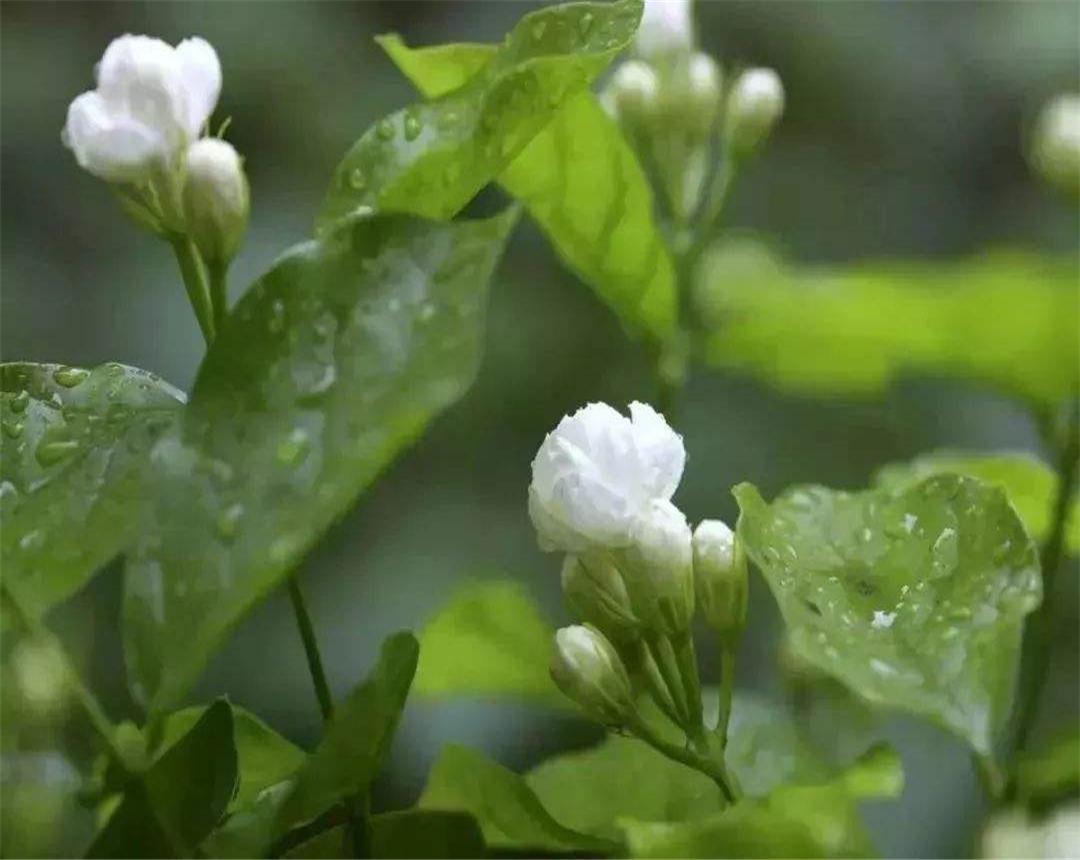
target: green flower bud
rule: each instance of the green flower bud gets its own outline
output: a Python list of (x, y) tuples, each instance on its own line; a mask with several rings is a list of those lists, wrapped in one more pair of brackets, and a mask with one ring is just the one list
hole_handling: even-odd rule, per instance
[(605, 93), (609, 93), (617, 118), (635, 123), (641, 123), (651, 116), (655, 110), (660, 89), (659, 78), (651, 66), (642, 60), (631, 60), (621, 64), (615, 71)]
[(11, 664), (16, 688), (23, 707), (29, 712), (43, 718), (57, 715), (64, 710), (71, 690), (67, 667), (63, 654), (55, 642), (48, 638), (29, 638), (19, 642), (12, 655)]
[(708, 623), (726, 637), (737, 638), (745, 624), (748, 594), (748, 578), (745, 554), (736, 536), (728, 526), (719, 520), (703, 520), (693, 533), (693, 572), (698, 603)]
[(551, 676), (561, 691), (599, 721), (610, 726), (621, 726), (631, 721), (634, 714), (633, 694), (628, 674), (622, 661), (614, 647), (598, 630), (588, 625), (575, 625), (558, 630), (555, 637), (555, 652), (551, 668)]
[(635, 614), (645, 626), (656, 632), (674, 636), (688, 630), (694, 613), (694, 590), (692, 564), (692, 535), (684, 516), (671, 502), (657, 499), (653, 501), (646, 514), (640, 517), (632, 529), (630, 546), (617, 551), (618, 567), (622, 573)]
[(774, 70), (766, 68), (755, 68), (743, 72), (735, 81), (727, 99), (725, 132), (731, 152), (737, 157), (747, 156), (762, 143), (783, 113), (785, 100), (783, 86), (779, 76)]
[(1075, 195), (1080, 194), (1080, 94), (1063, 94), (1054, 98), (1044, 106), (1036, 122), (1030, 156), (1031, 164), (1047, 182)]
[(194, 143), (187, 151), (186, 175), (183, 190), (183, 205), (187, 229), (208, 266), (214, 267), (226, 266), (234, 256), (247, 229), (250, 207), (249, 188), (240, 157), (230, 144), (216, 138), (203, 138)]
[(564, 560), (561, 577), (563, 594), (569, 609), (581, 620), (593, 625), (614, 641), (631, 641), (637, 637), (639, 623), (633, 613), (629, 595), (619, 571), (609, 559), (599, 554), (583, 556), (568, 555)]

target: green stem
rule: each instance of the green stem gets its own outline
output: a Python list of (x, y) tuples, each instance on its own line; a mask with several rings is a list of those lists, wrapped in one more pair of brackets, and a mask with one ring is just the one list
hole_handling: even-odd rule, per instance
[(291, 602), (303, 644), (306, 658), (324, 723), (329, 722), (333, 713), (333, 701), (327, 681), (313, 626), (299, 584), (297, 575), (295, 573), (289, 580), (288, 588)]
[(216, 333), (220, 333), (228, 313), (227, 265), (217, 264), (206, 266), (209, 278), (209, 291), (212, 307), (213, 324)]
[(682, 726), (682, 719), (650, 650), (642, 638), (641, 643), (641, 659), (642, 665), (651, 696), (662, 712), (677, 726)]
[(692, 749), (668, 742), (655, 733), (644, 721), (638, 720), (628, 728), (639, 738), (667, 757), (679, 762), (709, 776), (716, 783), (728, 804), (734, 804), (738, 798), (732, 781), (723, 762), (701, 755)]
[(1050, 530), (1040, 556), (1043, 581), (1043, 602), (1028, 622), (1021, 690), (1019, 699), (1018, 718), (1013, 747), (1014, 753), (1022, 751), (1027, 745), (1046, 679), (1055, 624), (1055, 585), (1057, 573), (1063, 563), (1066, 528), (1071, 500), (1076, 491), (1080, 458), (1080, 403), (1072, 404), (1065, 437), (1059, 447), (1058, 468), (1058, 487), (1052, 510)]
[(693, 640), (691, 635), (688, 631), (683, 633), (672, 643), (688, 706), (690, 721), (690, 726), (693, 734), (704, 736), (703, 710), (700, 680)]
[(736, 657), (736, 649), (727, 642), (725, 637), (721, 637), (720, 646), (720, 666), (721, 670), (720, 689), (719, 717), (716, 733), (720, 741), (722, 748), (726, 748), (728, 728), (730, 723), (730, 719), (735, 679)]
[(664, 634), (653, 634), (646, 641), (665, 686), (678, 714), (678, 726), (688, 732), (693, 725), (691, 708), (685, 694), (685, 690), (675, 654), (669, 639)]
[(193, 242), (185, 236), (176, 236), (170, 241), (179, 266), (186, 290), (201, 331), (208, 346), (213, 342), (215, 334), (214, 319), (214, 307), (205, 267)]

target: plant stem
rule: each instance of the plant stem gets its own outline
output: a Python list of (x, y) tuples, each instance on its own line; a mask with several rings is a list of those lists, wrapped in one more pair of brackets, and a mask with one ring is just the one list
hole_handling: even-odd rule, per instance
[(1046, 680), (1056, 618), (1054, 616), (1056, 575), (1063, 563), (1065, 534), (1071, 500), (1076, 490), (1080, 457), (1080, 402), (1070, 405), (1070, 415), (1059, 450), (1057, 471), (1058, 487), (1052, 510), (1050, 531), (1040, 555), (1043, 584), (1043, 602), (1028, 622), (1017, 723), (1013, 747), (1014, 754), (1025, 749), (1037, 713), (1038, 705)]
[(669, 691), (652, 654), (645, 642), (641, 639), (641, 659), (642, 665), (652, 698), (663, 713), (677, 726), (681, 726), (682, 721), (675, 703)]
[(213, 342), (215, 334), (214, 319), (215, 313), (205, 267), (193, 242), (187, 236), (177, 235), (170, 240), (179, 266), (186, 290), (201, 331), (208, 346)]
[(672, 644), (674, 649), (688, 707), (692, 733), (699, 735), (704, 735), (703, 711), (700, 680), (692, 635), (687, 631), (680, 635)]
[(687, 699), (676, 657), (670, 641), (664, 634), (648, 636), (646, 641), (667, 691), (678, 715), (677, 724), (685, 731), (689, 731), (693, 724), (691, 706)]
[(325, 674), (314, 630), (298, 580), (298, 576), (295, 574), (289, 578), (288, 587), (290, 598), (303, 644), (306, 657), (324, 723), (329, 722), (333, 713), (333, 702)]
[(212, 307), (213, 322), (215, 333), (220, 333), (228, 313), (227, 265), (216, 264), (207, 266), (209, 281), (209, 291)]
[(71, 660), (59, 639), (39, 621), (35, 620), (24, 609), (10, 589), (3, 585), (2, 590), (3, 600), (11, 609), (17, 621), (28, 636), (48, 641), (61, 657), (65, 677), (90, 724), (102, 740), (109, 756), (125, 773), (130, 773), (129, 764), (116, 744), (115, 727), (92, 692), (85, 684), (74, 668)]
[(722, 750), (727, 744), (727, 735), (730, 718), (735, 679), (736, 653), (735, 647), (729, 644), (726, 637), (721, 637), (720, 646), (720, 662), (721, 674), (719, 696), (719, 718), (716, 730), (716, 734), (720, 741)]
[(738, 798), (731, 779), (723, 763), (699, 754), (691, 749), (671, 743), (658, 736), (644, 721), (640, 720), (629, 727), (634, 734), (662, 754), (707, 775), (716, 783), (728, 804), (734, 804)]

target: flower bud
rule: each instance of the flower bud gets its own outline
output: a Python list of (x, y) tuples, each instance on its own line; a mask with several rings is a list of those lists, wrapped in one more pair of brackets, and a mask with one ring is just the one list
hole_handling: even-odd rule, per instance
[(56, 643), (49, 639), (28, 638), (20, 642), (12, 654), (11, 664), (16, 688), (23, 708), (39, 718), (45, 718), (59, 714), (65, 707), (70, 691), (67, 666), (63, 655)]
[(745, 623), (748, 594), (748, 578), (745, 554), (736, 536), (728, 526), (719, 520), (703, 520), (693, 533), (693, 572), (698, 603), (708, 623), (726, 637), (735, 638), (741, 633)]
[(614, 641), (627, 641), (635, 639), (639, 623), (633, 613), (629, 595), (620, 573), (611, 560), (599, 554), (589, 554), (583, 557), (568, 555), (564, 560), (561, 577), (563, 594), (569, 609), (581, 620), (593, 625)]
[(655, 108), (659, 94), (659, 78), (651, 66), (640, 60), (630, 60), (621, 64), (616, 70), (608, 87), (617, 118), (634, 122), (640, 122), (647, 118)]
[(184, 214), (188, 231), (208, 266), (225, 266), (234, 256), (247, 227), (249, 212), (249, 188), (240, 157), (230, 143), (214, 138), (203, 138), (192, 145), (187, 152), (187, 169), (183, 193)]
[(692, 111), (710, 128), (718, 112), (720, 101), (722, 74), (719, 66), (711, 56), (702, 52), (696, 52), (691, 57), (687, 68), (688, 90)]
[(693, 46), (694, 34), (692, 8), (692, 0), (645, 0), (642, 18), (635, 39), (635, 48), (638, 55), (647, 59), (663, 58), (673, 55), (689, 53)]
[(616, 650), (601, 632), (588, 625), (575, 625), (558, 630), (555, 637), (555, 652), (551, 668), (551, 676), (560, 690), (598, 720), (609, 726), (620, 726), (629, 722), (634, 712), (632, 689), (627, 672)]
[(1054, 98), (1044, 106), (1036, 122), (1030, 158), (1032, 165), (1046, 181), (1072, 194), (1080, 194), (1080, 94), (1063, 94)]
[(650, 629), (671, 636), (684, 632), (689, 628), (694, 612), (694, 591), (692, 565), (692, 538), (691, 531), (682, 513), (669, 501), (655, 500), (632, 528), (630, 546), (616, 553), (636, 616)]
[(766, 68), (755, 68), (743, 72), (734, 83), (727, 102), (725, 131), (729, 145), (734, 155), (739, 157), (747, 155), (759, 146), (783, 113), (784, 105), (784, 89), (779, 76), (774, 70)]

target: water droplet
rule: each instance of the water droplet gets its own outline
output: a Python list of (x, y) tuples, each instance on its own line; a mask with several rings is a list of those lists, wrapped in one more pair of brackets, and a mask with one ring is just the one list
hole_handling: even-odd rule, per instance
[(244, 513), (243, 505), (239, 503), (235, 503), (222, 510), (217, 519), (216, 524), (216, 529), (218, 534), (222, 539), (227, 541), (231, 540), (236, 536), (240, 522)]
[(379, 139), (385, 142), (391, 141), (395, 134), (395, 130), (394, 125), (391, 119), (387, 118), (378, 123), (376, 129), (376, 133)]
[(23, 431), (24, 425), (22, 421), (6, 421), (2, 424), (4, 433), (8, 438), (15, 439), (19, 438)]
[(363, 191), (367, 185), (367, 179), (362, 169), (358, 167), (348, 173), (348, 183), (349, 187), (358, 192)]
[(0, 483), (0, 502), (17, 499), (18, 491), (14, 484), (11, 481), (5, 480)]
[(302, 428), (296, 427), (289, 434), (278, 446), (276, 453), (276, 458), (282, 465), (295, 466), (302, 462), (310, 448), (310, 440), (306, 431)]
[(436, 315), (436, 306), (431, 302), (425, 302), (420, 309), (418, 315), (420, 322), (428, 322)]
[(284, 329), (285, 319), (285, 308), (282, 299), (276, 299), (272, 302), (271, 309), (271, 315), (268, 325), (268, 329), (271, 334), (275, 334), (279, 333)]
[(547, 26), (547, 22), (542, 20), (534, 23), (531, 30), (533, 38), (536, 40), (542, 39), (545, 33)]
[(9, 405), (11, 410), (16, 413), (20, 413), (24, 412), (29, 402), (29, 394), (26, 390), (22, 390), (12, 397)]
[(35, 451), (35, 457), (41, 466), (46, 467), (54, 465), (68, 458), (78, 450), (79, 442), (69, 439), (53, 439), (40, 442)]
[(66, 388), (73, 388), (77, 386), (89, 376), (89, 371), (80, 368), (62, 367), (54, 371), (53, 376), (54, 381), (59, 385)]
[(405, 117), (404, 126), (404, 136), (407, 141), (413, 141), (418, 137), (422, 130), (422, 123), (420, 119), (412, 114)]
[(586, 12), (579, 18), (579, 31), (582, 38), (587, 36), (592, 25), (593, 19), (593, 14)]
[(27, 533), (20, 539), (19, 544), (20, 549), (24, 551), (30, 551), (38, 549), (44, 544), (45, 536), (44, 532), (38, 528)]

